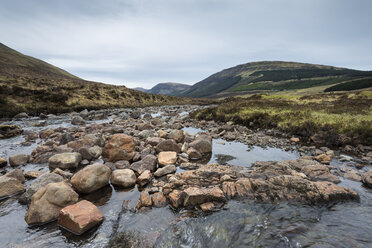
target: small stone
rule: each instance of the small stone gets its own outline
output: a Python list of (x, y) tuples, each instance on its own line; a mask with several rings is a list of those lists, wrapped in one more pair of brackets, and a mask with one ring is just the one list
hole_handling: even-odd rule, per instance
[(16, 154), (18, 155), (10, 156), (9, 159), (9, 164), (13, 167), (14, 167), (22, 165), (26, 165), (28, 162), (30, 158), (30, 156), (29, 155), (21, 154)]
[(74, 116), (73, 118), (72, 116), (71, 123), (71, 124), (76, 125), (85, 125), (85, 123), (84, 119), (80, 116)]
[(28, 179), (33, 179), (37, 178), (43, 174), (47, 172), (43, 171), (29, 171), (27, 172), (26, 172), (24, 176)]
[(321, 154), (319, 155), (315, 158), (315, 159), (321, 163), (324, 164), (329, 164), (331, 160), (331, 157), (325, 154)]
[(183, 206), (184, 199), (185, 195), (183, 191), (177, 190), (173, 190), (168, 196), (169, 199), (171, 204), (174, 208), (178, 208)]
[(152, 204), (153, 206), (158, 208), (163, 207), (165, 207), (167, 204), (167, 200), (163, 193), (161, 192), (157, 192), (159, 193), (154, 193), (152, 196)]
[(152, 175), (150, 171), (151, 170), (145, 170), (137, 179), (137, 183), (142, 187), (149, 183), (151, 181)]
[(291, 139), (290, 137), (290, 141), (296, 143), (300, 142), (300, 139), (296, 137), (292, 137)]
[(130, 169), (117, 169), (112, 172), (111, 178), (111, 182), (113, 185), (120, 186), (126, 188), (133, 187), (136, 183), (137, 178), (136, 177), (135, 173)]
[(177, 160), (177, 153), (175, 152), (170, 151), (166, 152), (160, 152), (158, 156), (158, 161), (159, 165), (163, 166), (175, 164)]
[(140, 196), (138, 202), (136, 207), (138, 208), (136, 209), (139, 209), (143, 207), (151, 207), (152, 205), (152, 201), (150, 196), (148, 192), (148, 191), (143, 190), (140, 194)]
[(92, 203), (86, 200), (83, 200), (77, 203), (66, 207), (60, 210), (60, 213), (58, 219), (58, 225), (76, 234), (80, 235), (99, 224), (103, 221), (104, 217), (97, 207)]
[(176, 171), (177, 170), (175, 165), (168, 165), (162, 168), (159, 168), (154, 174), (155, 177), (160, 177), (164, 176), (168, 174), (175, 173)]

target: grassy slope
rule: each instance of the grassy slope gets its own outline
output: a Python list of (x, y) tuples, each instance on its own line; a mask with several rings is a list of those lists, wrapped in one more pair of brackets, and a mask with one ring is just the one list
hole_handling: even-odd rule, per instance
[(277, 128), (285, 132), (301, 136), (305, 138), (309, 138), (315, 134), (321, 134), (325, 140), (327, 145), (363, 144), (368, 145), (372, 145), (372, 91), (358, 91), (356, 92), (327, 93), (303, 96), (289, 95), (254, 95), (247, 98), (234, 98), (226, 99), (224, 103), (217, 107), (204, 109), (193, 113), (193, 118), (221, 121), (234, 121), (253, 128)]
[(240, 65), (224, 70), (213, 75), (196, 84), (182, 95), (196, 97), (217, 97), (229, 95), (234, 95), (249, 91), (278, 91), (300, 89), (315, 87), (325, 85), (329, 85), (343, 82), (357, 78), (372, 76), (372, 72), (367, 72), (327, 66), (291, 62), (269, 61), (257, 62)]
[(1, 44), (0, 45), (0, 117), (9, 117), (24, 111), (33, 114), (38, 114), (42, 112), (53, 113), (67, 112), (72, 110), (93, 109), (128, 107), (135, 107), (153, 105), (195, 103), (196, 101), (191, 99), (149, 94), (129, 89), (124, 86), (114, 86), (101, 83), (86, 81), (74, 76), (63, 70), (37, 59), (24, 55)]

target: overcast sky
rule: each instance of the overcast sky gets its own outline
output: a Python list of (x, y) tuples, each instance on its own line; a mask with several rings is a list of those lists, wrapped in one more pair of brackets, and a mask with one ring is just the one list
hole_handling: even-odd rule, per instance
[(42, 59), (85, 79), (114, 84), (123, 84), (129, 87), (140, 87), (150, 88), (159, 82), (176, 82), (193, 84), (220, 70), (240, 64), (254, 61), (269, 60), (297, 61), (346, 67), (355, 69), (372, 70), (372, 0), (178, 0), (4, 0), (0, 0), (0, 22), (1, 38), (0, 42), (25, 54)]

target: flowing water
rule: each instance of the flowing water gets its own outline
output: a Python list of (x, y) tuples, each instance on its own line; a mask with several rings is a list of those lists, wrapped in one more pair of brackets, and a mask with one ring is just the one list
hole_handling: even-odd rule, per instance
[[(80, 236), (76, 236), (58, 227), (56, 222), (36, 227), (28, 227), (23, 218), (27, 210), (27, 206), (19, 204), (16, 196), (0, 201), (0, 247), (105, 247), (110, 239), (120, 232), (129, 231), (134, 231), (148, 239), (155, 240), (155, 247), (340, 247), (372, 247), (372, 190), (362, 187), (360, 183), (342, 179), (341, 185), (353, 189), (359, 193), (361, 197), (360, 202), (352, 202), (340, 203), (334, 205), (312, 206), (297, 204), (259, 204), (251, 202), (229, 201), (221, 211), (207, 215), (187, 211), (175, 212), (168, 207), (139, 212), (131, 211), (135, 206), (139, 196), (139, 192), (137, 188), (126, 190), (116, 188), (110, 185), (96, 192), (81, 197), (95, 203), (106, 218), (101, 225)], [(282, 160), (295, 159), (300, 156), (297, 152), (285, 151), (278, 148), (268, 148), (254, 147), (247, 152), (247, 146), (238, 142), (229, 142), (215, 138), (213, 142), (213, 151), (210, 162), (216, 162), (242, 166), (249, 166), (256, 161)], [(23, 136), (0, 141), (0, 156), (5, 157), (20, 153), (30, 154), (37, 144), (26, 146), (20, 145), (24, 140)], [(32, 123), (39, 120), (18, 121), (12, 122), (28, 130), (39, 131), (45, 128), (70, 127), (68, 115), (48, 120), (48, 127), (33, 127)], [(32, 170), (49, 170), (46, 166), (29, 164), (21, 168), (25, 171)], [(185, 128), (188, 133), (195, 134), (201, 129)], [(123, 201), (128, 203), (123, 211)], [(337, 161), (333, 164), (343, 164)], [(28, 181), (26, 185), (32, 183)]]

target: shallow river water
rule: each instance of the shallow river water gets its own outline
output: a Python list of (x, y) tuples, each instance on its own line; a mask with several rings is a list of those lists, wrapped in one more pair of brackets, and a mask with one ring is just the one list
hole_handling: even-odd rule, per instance
[[(229, 201), (221, 211), (206, 215), (187, 211), (175, 212), (169, 208), (156, 208), (144, 212), (122, 211), (123, 202), (127, 200), (129, 209), (134, 208), (139, 196), (139, 191), (135, 188), (128, 190), (119, 189), (110, 185), (96, 192), (82, 197), (96, 204), (106, 218), (101, 225), (80, 236), (76, 236), (58, 227), (56, 222), (36, 227), (28, 227), (24, 219), (28, 207), (19, 204), (16, 196), (0, 201), (0, 247), (105, 247), (111, 238), (122, 231), (134, 231), (149, 239), (156, 240), (155, 247), (334, 247), (372, 247), (372, 190), (362, 187), (360, 183), (344, 179), (340, 185), (346, 186), (358, 192), (361, 198), (359, 202), (338, 203), (334, 205), (312, 206), (297, 204), (260, 204), (248, 202)], [(232, 165), (249, 166), (256, 161), (282, 160), (295, 159), (300, 156), (297, 152), (287, 151), (277, 148), (268, 148), (254, 147), (247, 151), (247, 146), (238, 142), (228, 142), (217, 138), (213, 143), (213, 152), (210, 162), (228, 163)], [(30, 154), (37, 145), (25, 146), (19, 144), (24, 141), (23, 136), (0, 141), (0, 157), (6, 157), (20, 153)], [(65, 116), (58, 119), (48, 120), (48, 127), (55, 128), (61, 126), (70, 126), (69, 117)], [(13, 122), (29, 130), (38, 131), (47, 127), (32, 127), (31, 123), (37, 119), (24, 122)], [(21, 168), (25, 171), (32, 170), (50, 170), (40, 165), (30, 164)], [(188, 133), (193, 134), (201, 130), (193, 128), (184, 128)], [(29, 180), (26, 185), (30, 184)]]

